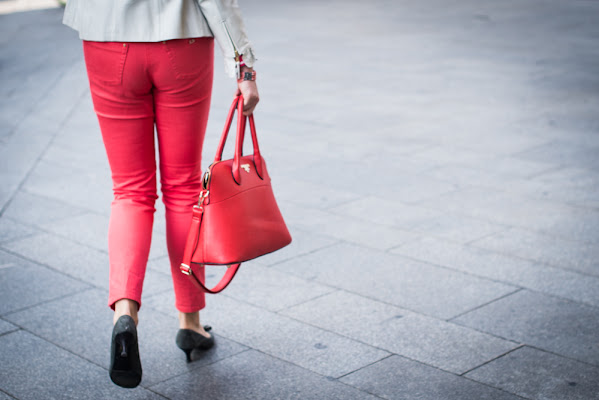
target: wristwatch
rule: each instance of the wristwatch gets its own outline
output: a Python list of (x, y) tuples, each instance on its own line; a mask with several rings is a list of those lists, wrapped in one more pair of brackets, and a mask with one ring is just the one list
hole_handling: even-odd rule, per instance
[(240, 81), (255, 81), (256, 79), (256, 71), (254, 70), (250, 72), (242, 72), (240, 78), (237, 80)]

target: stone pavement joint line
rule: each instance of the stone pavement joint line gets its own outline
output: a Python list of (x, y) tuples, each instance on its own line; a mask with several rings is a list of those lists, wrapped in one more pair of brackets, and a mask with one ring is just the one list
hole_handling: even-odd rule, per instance
[[(16, 10), (41, 5), (43, 1), (0, 1), (0, 317), (0, 399), (64, 399), (413, 399), (436, 400), (491, 399), (599, 399), (599, 92), (598, 1), (525, 0), (507, 3), (489, 0), (411, 1), (240, 2), (257, 53), (261, 102), (256, 111), (257, 127), (277, 199), (295, 240), (288, 248), (245, 264), (226, 292), (208, 298), (201, 322), (213, 325), (218, 345), (189, 364), (174, 342), (178, 326), (167, 253), (163, 204), (158, 203), (139, 326), (140, 350), (144, 372), (140, 387), (126, 391), (110, 383), (108, 375), (112, 312), (106, 307), (108, 276), (107, 229), (112, 198), (110, 173), (90, 95), (78, 34), (61, 24), (62, 9)], [(218, 141), (235, 85), (222, 72), (222, 59), (217, 54), (211, 113), (205, 143), (205, 168)], [(217, 279), (219, 269), (208, 270), (208, 279)]]

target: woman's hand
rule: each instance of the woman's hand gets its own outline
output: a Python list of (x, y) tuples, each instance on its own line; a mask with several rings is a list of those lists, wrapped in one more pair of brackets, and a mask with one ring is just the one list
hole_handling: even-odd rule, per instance
[[(238, 84), (237, 95), (241, 94), (244, 98), (243, 115), (248, 116), (252, 114), (256, 106), (259, 101), (259, 96), (256, 81), (242, 80), (238, 80)], [(242, 66), (241, 71), (242, 77), (245, 72), (250, 72), (250, 73), (254, 70), (246, 66)]]

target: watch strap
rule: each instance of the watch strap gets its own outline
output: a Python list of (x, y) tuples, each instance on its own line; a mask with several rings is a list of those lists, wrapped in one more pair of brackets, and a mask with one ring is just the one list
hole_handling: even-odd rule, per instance
[(242, 81), (255, 81), (256, 79), (256, 71), (250, 71), (252, 72), (245, 71), (247, 72), (242, 72), (240, 78), (237, 80)]

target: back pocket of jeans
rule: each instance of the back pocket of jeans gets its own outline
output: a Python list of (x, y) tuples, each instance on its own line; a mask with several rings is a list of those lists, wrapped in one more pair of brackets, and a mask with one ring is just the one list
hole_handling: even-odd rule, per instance
[(177, 79), (185, 79), (194, 78), (200, 75), (205, 70), (207, 63), (213, 59), (209, 56), (211, 47), (212, 37), (200, 37), (202, 38), (182, 39), (177, 39), (164, 42), (165, 47), (173, 70)]
[(85, 61), (90, 81), (100, 82), (109, 85), (119, 85), (122, 81), (124, 67), (127, 55), (128, 47), (127, 43), (117, 42), (102, 42), (84, 41), (83, 44)]

